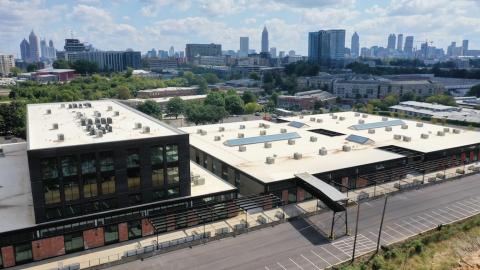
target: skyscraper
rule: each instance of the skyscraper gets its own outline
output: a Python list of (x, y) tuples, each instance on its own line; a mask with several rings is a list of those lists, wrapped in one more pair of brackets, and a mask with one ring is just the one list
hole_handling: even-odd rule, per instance
[(464, 56), (468, 55), (469, 45), (469, 41), (467, 40), (463, 40), (462, 45), (463, 56)]
[(82, 43), (77, 39), (65, 39), (65, 43), (64, 48), (66, 52), (81, 52), (86, 51), (86, 47), (85, 47), (84, 43)]
[(52, 40), (50, 40), (49, 43), (48, 50), (49, 54), (49, 58), (54, 59), (56, 58), (56, 53), (54, 45)]
[(174, 47), (172, 45), (169, 50), (169, 57), (174, 57), (175, 55)]
[(269, 42), (268, 31), (266, 27), (267, 26), (265, 26), (262, 32), (261, 47), (261, 52), (269, 53)]
[(38, 39), (33, 30), (32, 30), (29, 36), (30, 54), (30, 61), (34, 62), (38, 62), (39, 60), (39, 46)]
[(188, 62), (190, 63), (193, 62), (194, 58), (198, 56), (221, 56), (222, 54), (222, 49), (220, 44), (215, 44), (211, 43), (213, 44), (186, 44), (185, 54)]
[(30, 60), (30, 46), (27, 40), (24, 38), (21, 43), (20, 46), (21, 55), (21, 59), (25, 62), (29, 62)]
[(395, 50), (396, 44), (396, 38), (395, 34), (390, 34), (388, 38), (388, 40), (387, 49), (394, 50)]
[(309, 61), (319, 64), (323, 66), (343, 66), (345, 53), (345, 30), (321, 30), (317, 32), (310, 32), (309, 35), (308, 55)]
[(14, 55), (1, 54), (0, 55), (0, 75), (8, 75), (11, 71), (11, 67), (12, 69), (15, 65)]
[(41, 39), (40, 42), (40, 54), (41, 58), (46, 59), (50, 58), (49, 57), (47, 44), (45, 39)]
[(402, 49), (403, 41), (403, 34), (398, 34), (397, 39), (397, 49), (398, 51), (402, 51), (403, 47)]
[(240, 57), (244, 57), (248, 56), (249, 48), (249, 37), (240, 37), (240, 52), (239, 50)]
[(351, 39), (351, 56), (354, 58), (356, 58), (360, 56), (359, 53), (360, 51), (359, 36), (356, 31), (352, 36)]
[(413, 54), (413, 49), (414, 37), (412, 36), (407, 36), (405, 40), (404, 51), (408, 56), (412, 56)]
[(270, 54), (272, 58), (276, 58), (277, 56), (276, 49), (277, 48), (274, 47), (270, 48)]

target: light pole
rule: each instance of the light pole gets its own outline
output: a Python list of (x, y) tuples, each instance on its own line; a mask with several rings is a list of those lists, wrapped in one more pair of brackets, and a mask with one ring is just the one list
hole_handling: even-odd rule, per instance
[(359, 216), (360, 208), (360, 204), (361, 203), (357, 202), (357, 213), (356, 217), (355, 234), (353, 247), (352, 256), (352, 261), (351, 261), (353, 264), (355, 257), (355, 252), (357, 239), (358, 231)]
[(379, 230), (377, 242), (376, 253), (378, 253), (380, 245), (381, 238), (381, 234), (384, 220), (385, 212), (386, 212), (386, 208), (388, 197), (388, 195), (385, 195), (384, 207), (383, 208), (382, 216)]

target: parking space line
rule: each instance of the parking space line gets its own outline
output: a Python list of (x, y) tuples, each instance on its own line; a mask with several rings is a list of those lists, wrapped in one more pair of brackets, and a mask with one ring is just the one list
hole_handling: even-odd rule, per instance
[(386, 232), (386, 228), (385, 230), (382, 230), (382, 236), (384, 234), (390, 238), (394, 240), (396, 240), (396, 237), (393, 236)]
[(428, 220), (421, 216), (416, 216), (419, 218), (428, 223), (429, 223), (435, 227), (439, 224), (436, 224)]
[(480, 210), (471, 206), (473, 204), (464, 204), (460, 202), (455, 203), (458, 204), (461, 206), (466, 207), (472, 209), (473, 209), (474, 212), (478, 212)]
[(393, 231), (393, 232), (398, 234), (404, 237), (404, 238), (408, 238), (410, 236), (400, 232), (399, 231), (394, 229), (389, 226), (386, 226), (386, 228), (388, 228)]
[(316, 269), (320, 270), (322, 270), (318, 267), (310, 260), (302, 254), (300, 254), (300, 256), (314, 266)]
[(301, 266), (296, 263), (293, 259), (289, 258), (289, 260), (295, 264), (299, 269), (304, 270)]
[(409, 219), (417, 223), (418, 224), (419, 224), (427, 229), (431, 229), (432, 227), (426, 225), (421, 222), (420, 222), (414, 218), (410, 217)]
[[(474, 210), (473, 211), (471, 210), (466, 209), (465, 206), (463, 207), (453, 204), (451, 204), (450, 207), (453, 207), (457, 209), (461, 209), (456, 211), (459, 211), (460, 213), (460, 210), (464, 211), (469, 211), (467, 212), (469, 215), (474, 213), (478, 211)], [(467, 205), (466, 207), (468, 207)]]
[[(322, 249), (326, 252), (332, 256), (340, 262), (344, 261), (343, 260), (339, 258), (335, 255), (329, 251), (325, 248), (323, 247), (319, 247)], [(350, 258), (350, 256), (347, 257)], [(342, 252), (344, 253), (343, 250)]]
[(287, 270), (287, 268), (283, 266), (283, 265), (278, 262), (277, 261), (277, 265), (281, 267), (282, 269)]
[[(460, 217), (451, 213), (441, 209), (437, 209), (437, 211), (443, 212), (443, 213), (453, 217), (454, 219), (449, 220), (448, 222), (450, 222), (463, 218), (461, 217)], [(437, 213), (436, 213), (433, 211), (431, 211), (438, 215), (442, 215)]]
[(448, 220), (446, 221), (439, 218), (438, 218), (439, 216), (435, 214), (435, 216), (438, 216), (436, 217), (432, 216), (426, 213), (422, 213), (426, 216), (432, 219), (438, 221), (436, 222), (441, 222), (438, 224), (436, 224), (437, 226), (446, 222), (448, 222)]
[[(386, 239), (383, 237), (388, 236), (388, 238), (392, 238), (391, 236), (384, 234), (385, 232), (386, 231), (382, 230), (381, 241), (382, 242), (385, 244), (387, 244), (387, 245), (391, 243)], [(377, 235), (372, 232), (368, 232), (371, 234), (378, 238), (378, 235)]]
[(265, 270), (271, 270), (266, 266), (265, 266)]
[(412, 235), (408, 235), (408, 237), (411, 237), (413, 235), (419, 234), (418, 233), (413, 231), (409, 229), (404, 226), (401, 225), (397, 223), (393, 224), (396, 225), (396, 226), (401, 228), (411, 233), (412, 233)]
[(313, 254), (323, 261), (327, 264), (327, 267), (331, 267), (333, 265), (329, 263), (329, 262), (322, 258), (322, 257), (312, 250), (310, 250), (312, 254)]
[(452, 209), (449, 207), (445, 207), (445, 209), (449, 210), (461, 215), (462, 216), (458, 218), (461, 219), (462, 219), (468, 216), (468, 214), (466, 214), (457, 210), (453, 209)]

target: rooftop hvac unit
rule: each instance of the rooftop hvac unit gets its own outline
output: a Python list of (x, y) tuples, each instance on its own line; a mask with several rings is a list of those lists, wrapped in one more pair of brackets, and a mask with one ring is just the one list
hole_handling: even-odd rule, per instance
[(317, 142), (317, 137), (315, 136), (311, 136), (310, 138), (310, 142)]
[(393, 138), (396, 140), (400, 140), (402, 136), (397, 134), (394, 134)]
[(403, 141), (408, 142), (412, 141), (411, 140), (411, 137), (409, 136), (403, 136)]
[(72, 104), (68, 104), (68, 108), (71, 109), (73, 108)]
[(355, 117), (359, 117), (360, 115), (360, 113), (356, 112), (354, 115)]
[(197, 129), (196, 133), (199, 134), (202, 132), (202, 129)]
[(114, 116), (119, 116), (120, 112), (119, 111), (115, 111), (114, 114)]
[(305, 116), (301, 115), (300, 114), (299, 119), (303, 119), (304, 117)]
[(240, 125), (239, 129), (240, 128), (241, 129), (245, 129), (245, 125)]
[(332, 118), (333, 119), (337, 119), (339, 117), (337, 115), (333, 115)]
[(95, 118), (95, 124), (100, 124), (100, 119), (99, 118)]
[(271, 148), (272, 146), (271, 142), (265, 142), (264, 144), (264, 148)]
[(59, 128), (58, 123), (53, 123), (52, 128), (54, 130), (58, 129)]
[(287, 131), (287, 129), (283, 128), (281, 128), (280, 132), (282, 133), (286, 133)]
[(214, 141), (220, 141), (221, 139), (221, 137), (219, 136), (214, 136)]
[(299, 160), (302, 159), (302, 154), (297, 152), (295, 152), (293, 156), (293, 157), (295, 160)]
[(201, 131), (200, 135), (204, 136), (207, 135), (207, 131), (205, 130), (201, 130)]
[(150, 133), (150, 127), (148, 126), (144, 126), (143, 129), (143, 133)]
[(107, 111), (112, 111), (113, 107), (112, 106), (108, 106), (107, 109)]
[(87, 122), (88, 125), (93, 125), (93, 120), (92, 119), (88, 119)]
[(65, 104), (62, 103), (60, 106), (61, 108), (65, 108)]
[(366, 114), (362, 114), (362, 118), (367, 118), (369, 116)]
[(404, 124), (400, 127), (403, 129), (408, 129), (408, 125)]
[(260, 130), (259, 134), (262, 135), (266, 135), (266, 130)]
[(319, 155), (323, 156), (327, 155), (327, 149), (324, 147), (323, 147), (319, 149)]
[(46, 112), (46, 114), (51, 114), (51, 109), (47, 109)]
[(458, 129), (453, 129), (453, 133), (456, 134), (460, 134), (460, 130)]
[(417, 122), (416, 125), (418, 127), (423, 127), (423, 123), (419, 122)]
[(437, 136), (444, 136), (445, 134), (445, 132), (441, 131), (437, 131)]
[(322, 123), (323, 121), (323, 119), (317, 119), (316, 122), (318, 123)]
[(238, 133), (237, 137), (240, 138), (244, 138), (244, 133)]
[(83, 108), (83, 106), (81, 103), (79, 104), (78, 105), (79, 108)]
[(266, 129), (269, 129), (270, 127), (270, 125), (268, 124), (264, 124), (264, 126), (262, 126)]
[(72, 108), (77, 108), (77, 104), (75, 103), (73, 103), (72, 106)]
[(103, 137), (103, 131), (101, 130), (96, 130), (95, 135), (97, 135), (95, 136), (99, 138)]
[(105, 124), (103, 125), (107, 124), (106, 118), (101, 117), (103, 118), (99, 119), (101, 120), (101, 124)]
[(225, 128), (224, 127), (220, 127), (219, 126), (218, 131), (221, 132), (225, 131)]
[(382, 121), (388, 121), (388, 117), (382, 117)]
[(244, 145), (240, 145), (239, 148), (239, 152), (245, 152), (246, 150), (246, 146)]
[(65, 138), (64, 134), (60, 133), (61, 134), (57, 134), (57, 140), (60, 141), (64, 141), (65, 139)]
[(311, 122), (315, 122), (316, 118), (315, 120), (315, 117), (311, 117), (310, 120)]
[(370, 134), (374, 134), (375, 133), (375, 129), (369, 129), (368, 132)]
[(142, 128), (142, 124), (138, 122), (136, 123), (135, 124), (135, 129), (139, 129)]
[(366, 122), (362, 119), (359, 119), (358, 122), (358, 124), (363, 124)]
[(95, 129), (92, 127), (89, 131), (89, 135), (95, 135)]
[(288, 141), (288, 145), (294, 145), (295, 144), (295, 140), (293, 139), (289, 139)]
[(195, 175), (192, 179), (193, 186), (194, 185), (201, 185), (205, 184), (205, 178), (203, 177), (198, 176), (200, 175)]
[(385, 131), (389, 131), (387, 132), (392, 131), (392, 127), (385, 127)]
[(266, 157), (266, 163), (269, 164), (274, 164), (275, 163), (275, 159), (272, 157)]
[(450, 132), (450, 128), (445, 127), (444, 129), (443, 127), (443, 131), (446, 132)]
[(429, 134), (422, 133), (421, 136), (422, 139), (428, 139), (429, 138)]
[(101, 117), (101, 113), (99, 112), (97, 112), (96, 115), (97, 117)]
[(112, 124), (113, 122), (112, 118), (108, 117), (106, 118), (107, 124)]
[(113, 130), (112, 126), (108, 125), (107, 127), (107, 131), (110, 132), (114, 131)]
[(81, 126), (86, 126), (86, 124), (87, 120), (84, 118), (82, 118), (81, 121)]
[(340, 121), (344, 121), (346, 118), (347, 117), (341, 116), (339, 118)]
[(264, 125), (264, 123), (259, 123), (258, 127), (263, 127)]
[(351, 151), (351, 146), (349, 145), (343, 145), (342, 149), (344, 152), (348, 152)]

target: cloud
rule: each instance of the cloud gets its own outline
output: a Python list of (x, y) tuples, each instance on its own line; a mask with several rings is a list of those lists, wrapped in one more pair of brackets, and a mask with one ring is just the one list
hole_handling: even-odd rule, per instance
[(144, 1), (141, 1), (146, 3), (142, 8), (141, 6), (140, 14), (146, 17), (152, 17), (156, 16), (161, 9), (167, 6), (172, 6), (176, 8), (181, 11), (185, 11), (189, 9), (190, 9), (192, 2), (189, 0), (142, 0)]
[(306, 8), (325, 7), (332, 6), (341, 7), (345, 7), (354, 5), (356, 2), (356, 0), (292, 0), (272, 0), (272, 2), (283, 4), (287, 6), (294, 7)]

